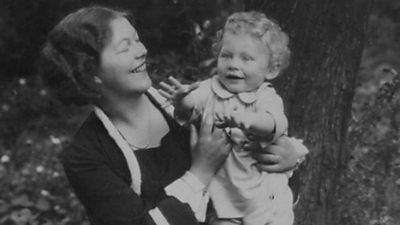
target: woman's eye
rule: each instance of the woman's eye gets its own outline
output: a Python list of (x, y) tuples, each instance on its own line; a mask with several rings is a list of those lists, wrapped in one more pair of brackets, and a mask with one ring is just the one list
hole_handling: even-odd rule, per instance
[(129, 50), (129, 48), (125, 48), (121, 50), (120, 53), (128, 52)]
[(118, 49), (118, 53), (121, 53), (129, 51), (129, 50), (131, 47), (131, 42), (130, 40), (126, 40), (126, 39), (122, 41), (120, 45), (119, 45), (117, 49)]
[(129, 46), (121, 46), (118, 51), (118, 53), (122, 53), (130, 51), (129, 50)]

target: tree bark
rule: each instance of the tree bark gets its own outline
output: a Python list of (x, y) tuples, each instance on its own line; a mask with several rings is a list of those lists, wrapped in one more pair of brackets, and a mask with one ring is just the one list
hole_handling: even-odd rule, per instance
[(292, 58), (290, 67), (276, 82), (276, 88), (284, 99), (289, 120), (289, 133), (294, 136), (303, 138), (310, 151), (306, 162), (300, 169), (301, 199), (296, 208), (296, 224), (314, 225), (353, 224), (352, 219), (346, 215), (346, 201), (352, 201), (341, 197), (345, 190), (342, 186), (341, 179), (346, 172), (346, 165), (350, 151), (346, 146), (346, 137), (351, 111), (351, 106), (355, 88), (356, 73), (360, 62), (367, 28), (368, 15), (371, 7), (371, 0), (250, 0), (245, 2), (245, 10), (261, 10), (268, 16), (277, 20), (289, 35), (291, 39)]

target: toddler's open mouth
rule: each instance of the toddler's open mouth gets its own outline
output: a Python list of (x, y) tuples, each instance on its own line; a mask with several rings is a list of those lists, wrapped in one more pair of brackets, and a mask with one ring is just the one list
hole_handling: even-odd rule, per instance
[(233, 74), (228, 74), (225, 76), (228, 80), (229, 79), (237, 80), (244, 79), (244, 77), (242, 76), (237, 75)]

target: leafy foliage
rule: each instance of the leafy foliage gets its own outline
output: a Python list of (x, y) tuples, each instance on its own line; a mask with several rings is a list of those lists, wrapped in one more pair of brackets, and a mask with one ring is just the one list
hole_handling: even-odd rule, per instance
[(3, 102), (0, 114), (2, 143), (0, 147), (0, 191), (1, 195), (0, 204), (0, 224), (85, 224), (83, 209), (71, 190), (57, 158), (63, 144), (67, 139), (67, 135), (77, 126), (81, 119), (76, 116), (87, 110), (70, 107), (64, 112), (65, 107), (55, 99), (39, 81), (33, 78), (25, 79), (21, 78), (2, 93)]
[[(367, 224), (376, 225), (381, 224), (396, 225), (400, 219), (400, 156), (399, 145), (400, 101), (400, 76), (396, 74), (393, 80), (383, 84), (378, 90), (378, 94), (366, 96), (359, 91), (357, 98), (368, 98), (370, 104), (358, 107), (365, 108), (360, 110), (358, 115), (356, 115), (350, 127), (349, 137), (352, 150), (352, 154), (348, 165), (350, 169), (346, 179), (349, 190), (352, 190), (343, 198), (352, 198), (351, 206), (347, 207), (352, 210), (348, 212), (345, 215), (354, 219), (355, 224)], [(360, 102), (355, 101), (354, 106), (356, 107)]]
[(374, 13), (370, 18), (370, 45), (365, 48), (362, 62), (358, 77), (359, 85), (356, 90), (356, 94), (353, 103), (353, 119), (349, 127), (349, 150), (351, 154), (348, 164), (349, 172), (344, 179), (347, 184), (346, 188), (348, 192), (342, 199), (352, 199), (352, 204), (346, 207), (347, 211), (343, 213), (347, 220), (352, 220), (352, 224), (389, 225), (397, 225), (400, 220), (400, 131), (400, 99), (399, 50), (399, 41), (400, 21), (386, 7), (395, 6), (399, 9), (400, 5), (394, 1), (386, 1), (387, 5), (379, 5)]

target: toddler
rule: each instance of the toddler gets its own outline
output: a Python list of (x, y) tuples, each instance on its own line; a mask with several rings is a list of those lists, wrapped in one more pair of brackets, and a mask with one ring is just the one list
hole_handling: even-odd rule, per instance
[[(178, 120), (189, 121), (194, 121), (207, 114), (214, 115), (216, 125), (223, 128), (233, 143), (233, 149), (222, 166), (213, 179), (208, 189), (215, 209), (215, 215), (212, 216), (211, 223), (215, 225), (230, 224), (259, 225), (267, 224), (272, 225), (291, 225), (294, 219), (292, 207), (292, 193), (288, 185), (288, 179), (291, 173), (268, 173), (258, 170), (250, 152), (243, 150), (246, 145), (256, 142), (265, 147), (287, 132), (288, 123), (285, 114), (282, 100), (268, 81), (274, 79), (288, 65), (290, 53), (288, 46), (288, 37), (275, 22), (267, 18), (264, 14), (256, 12), (240, 12), (233, 14), (228, 18), (223, 30), (219, 33), (215, 47), (218, 56), (217, 67), (217, 75), (202, 82), (189, 85), (184, 85), (172, 77), (169, 78), (170, 83), (161, 82), (161, 94), (172, 102), (175, 108), (174, 114)], [(305, 156), (308, 150), (295, 139), (291, 139), (300, 155)]]

